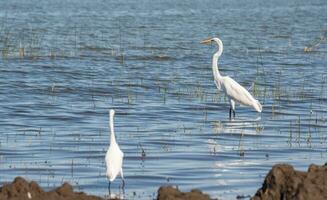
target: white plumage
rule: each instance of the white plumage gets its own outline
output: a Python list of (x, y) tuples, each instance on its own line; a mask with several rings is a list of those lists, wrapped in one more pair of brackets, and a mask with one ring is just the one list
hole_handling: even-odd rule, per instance
[(123, 170), (122, 167), (123, 163), (123, 159), (124, 153), (120, 150), (119, 146), (116, 141), (114, 130), (114, 118), (115, 112), (112, 108), (109, 112), (109, 119), (110, 117), (109, 124), (111, 133), (110, 140), (110, 145), (108, 149), (105, 158), (107, 170), (106, 168), (106, 174), (109, 180), (109, 184), (108, 189), (110, 194), (110, 182), (114, 181), (119, 173), (121, 177), (123, 182), (123, 188), (124, 186)]
[(218, 60), (221, 55), (223, 51), (223, 45), (222, 41), (218, 38), (213, 38), (205, 40), (204, 40), (200, 43), (204, 44), (208, 44), (212, 42), (215, 42), (218, 46), (218, 51), (213, 55), (212, 66), (215, 84), (219, 90), (223, 90), (229, 99), (230, 103), (230, 112), (229, 116), (231, 119), (231, 113), (233, 110), (233, 114), (235, 118), (235, 103), (238, 103), (242, 105), (247, 106), (254, 108), (257, 112), (262, 112), (262, 106), (259, 101), (254, 98), (248, 91), (233, 79), (231, 77), (227, 76), (221, 76), (218, 69)]

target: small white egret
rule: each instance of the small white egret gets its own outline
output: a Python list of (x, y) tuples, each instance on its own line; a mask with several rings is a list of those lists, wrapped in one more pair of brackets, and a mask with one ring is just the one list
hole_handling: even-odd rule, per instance
[(107, 166), (106, 174), (109, 180), (108, 190), (110, 196), (110, 185), (112, 181), (114, 181), (117, 175), (120, 174), (122, 181), (122, 188), (124, 188), (125, 183), (124, 181), (122, 165), (123, 163), (123, 159), (124, 153), (120, 150), (119, 146), (116, 141), (115, 137), (114, 128), (114, 121), (113, 123), (115, 112), (112, 108), (109, 112), (109, 119), (110, 117), (109, 123), (111, 135), (110, 140), (110, 145), (106, 154), (105, 160), (106, 162), (106, 168)]
[(227, 76), (221, 76), (218, 69), (218, 60), (221, 55), (223, 51), (223, 45), (222, 41), (218, 38), (209, 38), (211, 39), (207, 39), (200, 42), (202, 44), (210, 44), (211, 42), (215, 42), (218, 46), (218, 51), (213, 55), (212, 64), (212, 68), (214, 77), (214, 81), (216, 85), (219, 90), (223, 90), (229, 99), (230, 104), (230, 108), (229, 117), (231, 120), (231, 114), (233, 110), (233, 117), (235, 117), (235, 102), (240, 104), (243, 105), (252, 107), (258, 112), (262, 112), (262, 106), (259, 101), (254, 98), (248, 91), (233, 79), (231, 77)]

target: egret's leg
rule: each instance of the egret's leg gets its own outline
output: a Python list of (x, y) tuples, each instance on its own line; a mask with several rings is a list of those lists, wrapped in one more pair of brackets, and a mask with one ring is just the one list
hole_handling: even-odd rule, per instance
[[(230, 98), (231, 109), (230, 113), (232, 110), (233, 114), (233, 118), (235, 118), (235, 101), (231, 99)], [(230, 115), (231, 117), (231, 114)]]
[(230, 106), (229, 114), (229, 118), (231, 121), (231, 116), (232, 108)]
[(121, 168), (120, 173), (122, 181), (122, 187), (124, 191), (125, 183), (123, 173), (123, 171)]
[(109, 199), (111, 198), (111, 189), (110, 191), (111, 182), (109, 181), (108, 185)]
[(122, 177), (122, 186), (124, 189), (125, 185), (125, 181)]

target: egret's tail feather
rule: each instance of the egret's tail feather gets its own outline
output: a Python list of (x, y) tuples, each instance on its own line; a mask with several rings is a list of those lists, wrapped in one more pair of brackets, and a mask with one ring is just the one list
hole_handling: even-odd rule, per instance
[(258, 100), (256, 100), (256, 103), (254, 105), (255, 110), (258, 112), (262, 112), (262, 106)]

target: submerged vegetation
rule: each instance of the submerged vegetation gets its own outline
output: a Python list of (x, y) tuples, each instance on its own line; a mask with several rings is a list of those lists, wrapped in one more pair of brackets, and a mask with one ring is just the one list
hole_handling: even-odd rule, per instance
[(304, 52), (311, 52), (315, 50), (317, 48), (318, 48), (319, 45), (323, 43), (326, 43), (327, 39), (327, 30), (325, 30), (323, 35), (318, 38), (310, 43), (309, 45), (304, 47)]

